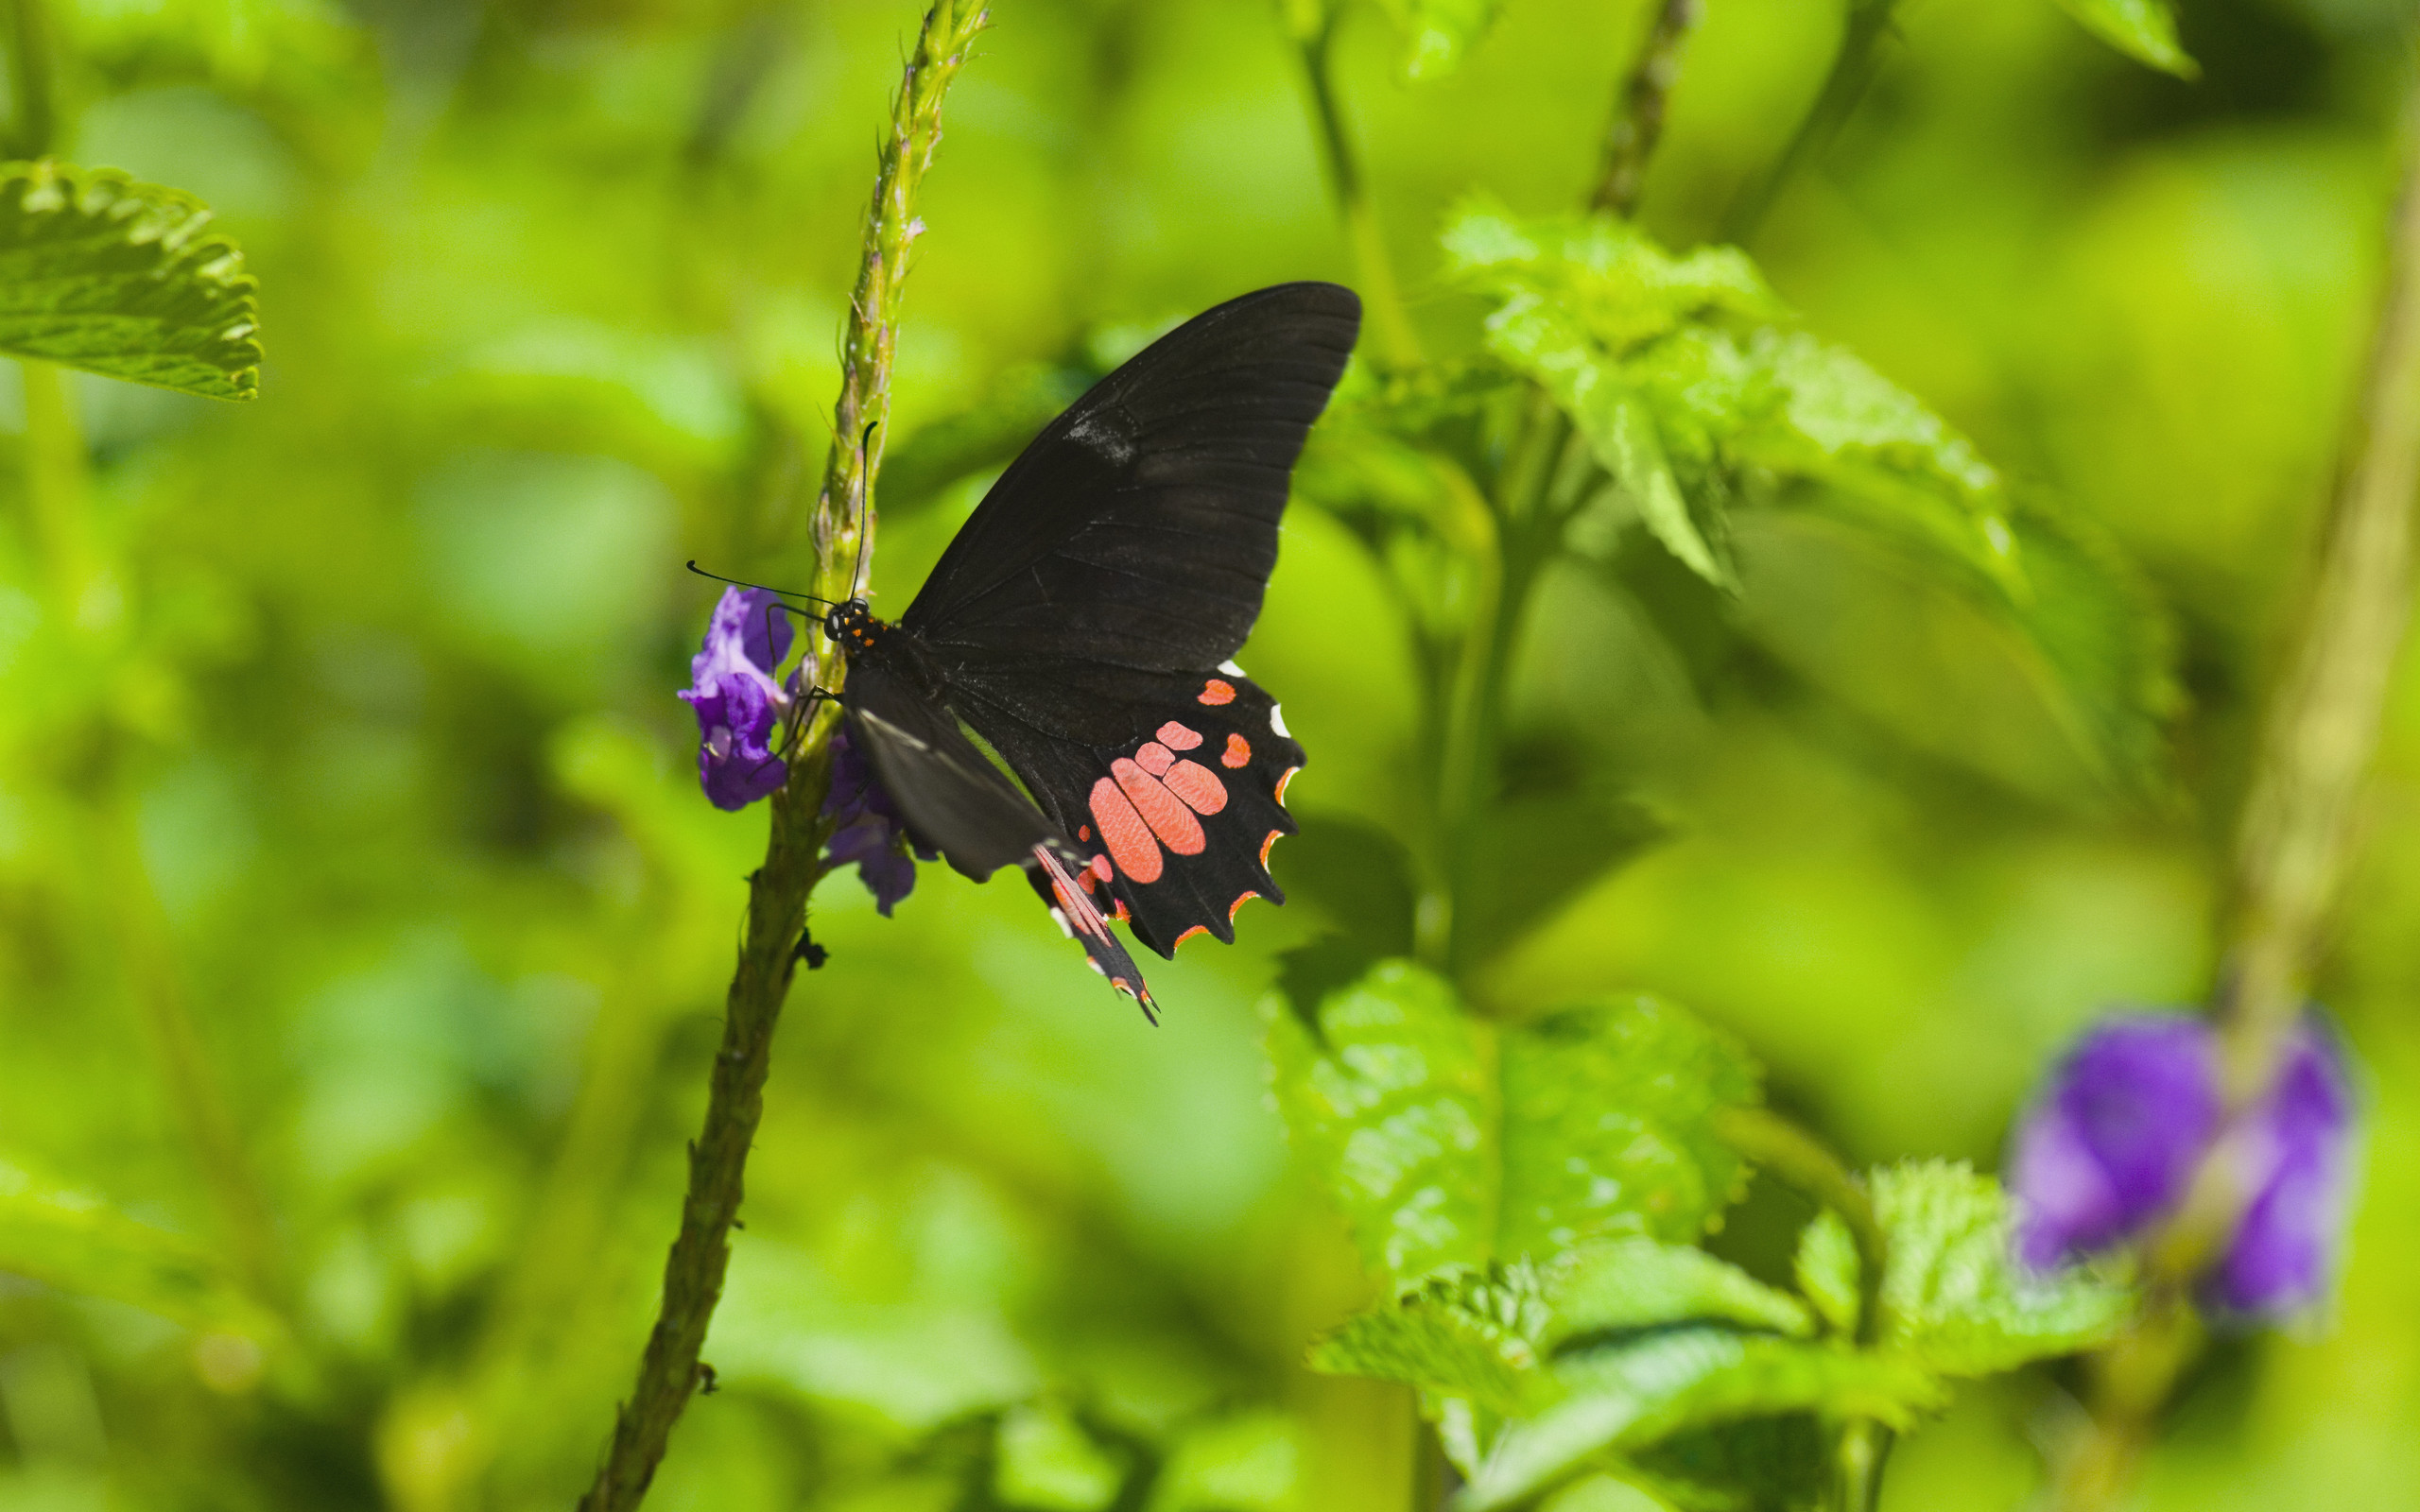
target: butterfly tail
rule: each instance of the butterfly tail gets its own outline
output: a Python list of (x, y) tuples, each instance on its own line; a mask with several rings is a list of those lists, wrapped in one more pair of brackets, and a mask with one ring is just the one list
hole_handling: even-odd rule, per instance
[(1151, 1023), (1157, 1025), (1156, 1005), (1134, 961), (1108, 926), (1109, 922), (1062, 858), (1048, 843), (1033, 846), (1028, 877), (1065, 933), (1080, 941), (1090, 966), (1107, 979), (1113, 988), (1134, 999)]

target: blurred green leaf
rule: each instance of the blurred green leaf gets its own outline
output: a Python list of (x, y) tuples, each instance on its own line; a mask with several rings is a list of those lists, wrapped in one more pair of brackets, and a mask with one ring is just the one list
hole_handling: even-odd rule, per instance
[(1061, 1408), (1048, 1402), (1016, 1407), (1003, 1415), (997, 1430), (994, 1492), (1006, 1505), (1053, 1512), (1097, 1512), (1115, 1500), (1123, 1480), (1123, 1467)]
[(1837, 1432), (1809, 1411), (1742, 1419), (1679, 1432), (1631, 1454), (1626, 1470), (1683, 1512), (1800, 1512), (1824, 1505), (1826, 1494), (1836, 1486)]
[(1796, 1284), (1832, 1331), (1844, 1336), (1854, 1336), (1861, 1314), (1860, 1264), (1853, 1235), (1845, 1220), (1828, 1208), (1819, 1212), (1802, 1231), (1793, 1263)]
[(1439, 78), (1457, 70), (1494, 21), (1501, 0), (1380, 0), (1384, 8), (1407, 35), (1409, 43), (1405, 65), (1406, 75), (1414, 79)]
[(1669, 828), (1643, 806), (1616, 794), (1576, 784), (1554, 790), (1511, 792), (1490, 811), (1488, 821), (1475, 836), (1461, 888), (1456, 935), (1457, 957), (1467, 962), (1488, 961), (1550, 920), (1560, 909), (1595, 881), (1668, 836)]
[(1302, 1451), (1293, 1422), (1282, 1414), (1269, 1412), (1245, 1414), (1192, 1428), (1178, 1440), (1154, 1484), (1146, 1512), (1294, 1512), (1298, 1505)]
[(2173, 13), (2164, 0), (2057, 0), (2058, 4), (2090, 32), (2118, 50), (2154, 68), (2188, 79), (2198, 77), (2199, 65), (2182, 50), (2177, 38)]
[(1673, 1241), (1693, 1240), (1734, 1196), (1743, 1167), (1711, 1128), (1714, 1110), (1755, 1097), (1756, 1073), (1737, 1048), (1683, 1012), (1643, 997), (1581, 1005), (1501, 1032), (1466, 1014), (1447, 982), (1409, 961), (1389, 961), (1322, 1000), (1309, 1024), (1274, 996), (1263, 1001), (1278, 1103), (1293, 1133), (1344, 1211), (1370, 1268), (1403, 1287), (1447, 1267), (1483, 1268), (1490, 1261), (1549, 1257), (1594, 1239), (1640, 1234)]
[(1466, 1270), (1435, 1277), (1417, 1289), (1368, 1310), (1315, 1342), (1307, 1358), (1314, 1370), (1406, 1383), (1428, 1391), (1464, 1397), (1493, 1414), (1512, 1415), (1537, 1406), (1547, 1390), (1536, 1344), (1549, 1320), (1549, 1305), (1536, 1267), (1525, 1262), (1484, 1272)]
[(1871, 1177), (1875, 1206), (1889, 1245), (1880, 1297), (1883, 1346), (1946, 1376), (1978, 1376), (1995, 1373), (2031, 1360), (2070, 1353), (2109, 1339), (2131, 1312), (2131, 1292), (2071, 1271), (2041, 1278), (2025, 1272), (2014, 1259), (2009, 1204), (1997, 1182), (1960, 1163), (1925, 1160), (1878, 1169)]
[(211, 214), (199, 201), (176, 190), (139, 183), (111, 170), (85, 170), (46, 160), (0, 167), (0, 352), (197, 395), (224, 399), (253, 398), (261, 361), (252, 280), (242, 272), (242, 256), (230, 242), (202, 234)]
[(1745, 1272), (1697, 1248), (1640, 1239), (1591, 1247), (1582, 1252), (1554, 1289), (1552, 1315), (1542, 1339), (1550, 1349), (1601, 1334), (1616, 1334), (1681, 1323), (1723, 1322), (1798, 1337), (1813, 1332), (1808, 1310), (1794, 1297), (1763, 1285)]
[(55, 1184), (0, 1156), (0, 1270), (38, 1280), (66, 1292), (124, 1302), (198, 1329), (234, 1332), (264, 1340), (278, 1331), (274, 1319), (238, 1285), (224, 1265), (190, 1241), (131, 1219), (96, 1197)]
[(338, 92), (375, 81), (375, 59), (364, 34), (350, 23), (340, 9), (322, 0), (81, 0), (59, 9), (60, 22), (82, 56), (124, 86), (199, 77), (234, 92), (322, 108), (339, 105)]
[(1602, 1454), (1641, 1448), (1685, 1428), (1804, 1410), (1818, 1410), (1829, 1417), (1870, 1417), (1902, 1428), (1945, 1399), (1929, 1376), (1909, 1362), (1715, 1326), (1694, 1326), (1655, 1332), (1634, 1343), (1565, 1356), (1555, 1366), (1569, 1400), (1508, 1430), (1454, 1503), (1458, 1512), (1488, 1512), (1540, 1494)]
[(1371, 959), (1408, 954), (1412, 945), (1413, 912), (1417, 892), (1410, 861), (1400, 841), (1372, 823), (1348, 816), (1312, 814), (1301, 817), (1299, 833), (1274, 850), (1276, 873), (1290, 901), (1297, 893), (1326, 911)]

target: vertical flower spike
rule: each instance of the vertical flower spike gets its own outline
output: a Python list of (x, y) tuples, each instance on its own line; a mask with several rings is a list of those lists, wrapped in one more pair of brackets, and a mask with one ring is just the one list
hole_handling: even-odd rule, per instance
[(833, 778), (821, 813), (836, 824), (825, 850), (825, 865), (833, 869), (855, 863), (864, 885), (874, 897), (879, 913), (889, 918), (894, 905), (913, 890), (916, 860), (936, 860), (939, 853), (918, 847), (913, 851), (897, 808), (860, 752), (854, 748), (844, 726), (832, 736)]
[(2316, 1300), (2325, 1283), (2341, 1234), (2354, 1107), (2341, 1053), (2325, 1023), (2313, 1012), (2297, 1031), (2276, 1084), (2263, 1100), (2223, 1126), (2217, 1040), (2208, 1021), (2184, 1014), (2136, 1014), (2114, 1019), (2091, 1030), (2062, 1062), (2016, 1133), (2011, 1181), (2022, 1210), (2015, 1239), (2020, 1260), (2037, 1269), (2142, 1238), (2181, 1203), (2199, 1165), (2222, 1137), (2232, 1135), (2248, 1160), (2249, 1205), (2199, 1288), (2205, 1304), (2242, 1316), (2278, 1316)]
[(2218, 1128), (2221, 1111), (2215, 1050), (2204, 1022), (2183, 1014), (2143, 1014), (2113, 1019), (2097, 1027), (2066, 1057), (2019, 1129), (2015, 1143), (2013, 1184), (2024, 1209), (2017, 1238), (2020, 1259), (2037, 1269), (2124, 1242), (2141, 1233), (2181, 1201), (2197, 1165)]
[(693, 687), (678, 695), (695, 712), (700, 730), (700, 777), (706, 795), (719, 808), (735, 812), (779, 789), (786, 778), (786, 765), (770, 747), (772, 733), (790, 698), (773, 677), (794, 636), (786, 610), (776, 595), (762, 589), (727, 588), (717, 604), (700, 653), (692, 659)]
[(2341, 1051), (2325, 1024), (2313, 1014), (2297, 1030), (2272, 1096), (2246, 1116), (2263, 1175), (2231, 1245), (2202, 1287), (2204, 1301), (2227, 1313), (2272, 1316), (2292, 1312), (2317, 1299), (2328, 1280), (2343, 1223), (2353, 1128), (2353, 1099)]

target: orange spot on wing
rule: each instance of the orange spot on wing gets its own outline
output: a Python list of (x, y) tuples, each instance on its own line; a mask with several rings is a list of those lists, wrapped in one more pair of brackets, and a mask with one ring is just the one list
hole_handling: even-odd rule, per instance
[(1225, 747), (1220, 759), (1223, 765), (1231, 769), (1242, 767), (1250, 762), (1252, 753), (1249, 743), (1238, 733), (1230, 733), (1227, 738)]
[(1109, 853), (1118, 869), (1136, 882), (1147, 884), (1158, 880), (1163, 868), (1163, 858), (1143, 817), (1115, 782), (1106, 777), (1097, 781), (1090, 794), (1090, 809)]
[[(1228, 910), (1228, 917), (1231, 925), (1243, 905), (1247, 902), (1262, 896), (1257, 890), (1247, 890), (1236, 898)], [(1266, 853), (1266, 848), (1264, 848), (1264, 857)]]
[(1211, 706), (1223, 705), (1233, 701), (1236, 692), (1229, 682), (1214, 679), (1207, 681), (1202, 691), (1198, 696), (1198, 702)]
[(1284, 804), (1287, 788), (1291, 779), (1301, 768), (1293, 766), (1282, 774), (1275, 786), (1274, 797), (1281, 806)]
[(1185, 942), (1194, 937), (1208, 933), (1208, 925), (1198, 924), (1184, 931), (1176, 939), (1170, 947), (1172, 951), (1183, 946)]
[[(1199, 855), (1206, 847), (1206, 837), (1194, 815), (1167, 787), (1132, 760), (1120, 758), (1112, 763), (1111, 771), (1118, 787), (1161, 843), (1178, 855)], [(1119, 865), (1125, 868), (1125, 858), (1120, 854)], [(1155, 856), (1154, 876), (1159, 872)]]
[(1137, 765), (1154, 777), (1164, 776), (1176, 760), (1168, 747), (1156, 742), (1147, 742), (1138, 748), (1133, 758)]
[(1178, 761), (1162, 778), (1166, 786), (1196, 812), (1206, 816), (1219, 813), (1227, 805), (1228, 794), (1221, 781), (1213, 770), (1190, 760)]
[(1198, 732), (1172, 720), (1164, 724), (1155, 733), (1158, 741), (1174, 750), (1189, 750), (1201, 746), (1203, 737)]
[(1280, 830), (1272, 830), (1269, 833), (1260, 849), (1259, 858), (1262, 868), (1266, 871), (1270, 855), (1275, 842), (1283, 836), (1284, 832)]

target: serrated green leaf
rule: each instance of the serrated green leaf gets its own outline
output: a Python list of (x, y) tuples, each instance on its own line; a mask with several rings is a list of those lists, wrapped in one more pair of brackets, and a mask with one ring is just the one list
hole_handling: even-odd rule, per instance
[(2091, 33), (2114, 48), (2152, 67), (2187, 79), (2198, 77), (2200, 67), (2179, 45), (2173, 13), (2164, 0), (2056, 0), (2059, 5)]
[(1794, 1277), (1798, 1286), (1831, 1330), (1843, 1336), (1855, 1336), (1861, 1312), (1860, 1263), (1853, 1235), (1844, 1218), (1825, 1208), (1803, 1229), (1794, 1258)]
[(1357, 1315), (1314, 1343), (1307, 1359), (1314, 1370), (1405, 1383), (1434, 1394), (1462, 1398), (1492, 1414), (1512, 1415), (1537, 1407), (1551, 1391), (1536, 1344), (1550, 1314), (1536, 1269), (1523, 1263), (1484, 1274), (1467, 1270), (1431, 1279), (1426, 1285)]
[(1049, 1403), (1034, 1403), (1012, 1409), (1002, 1417), (995, 1438), (994, 1492), (1000, 1502), (1011, 1507), (1040, 1509), (1044, 1512), (1096, 1512), (1114, 1502), (1124, 1479), (1120, 1462), (1102, 1449), (1063, 1409)]
[(1567, 1357), (1556, 1365), (1569, 1400), (1508, 1429), (1454, 1505), (1456, 1512), (1488, 1512), (1542, 1493), (1603, 1454), (1647, 1446), (1685, 1428), (1797, 1411), (1819, 1411), (1830, 1417), (1868, 1417), (1899, 1428), (1944, 1400), (1940, 1388), (1926, 1372), (1905, 1360), (1717, 1327), (1690, 1327), (1663, 1332), (1634, 1343)]
[(1323, 998), (1308, 1022), (1279, 994), (1263, 1000), (1276, 1099), (1295, 1139), (1341, 1206), (1370, 1268), (1402, 1287), (1445, 1269), (1553, 1255), (1593, 1240), (1641, 1235), (1677, 1243), (1695, 1239), (1732, 1199), (1743, 1172), (1738, 1157), (1712, 1131), (1715, 1110), (1754, 1099), (1757, 1074), (1735, 1044), (1675, 1008), (1642, 997), (1581, 1005), (1501, 1032), (1463, 1012), (1450, 985), (1410, 962), (1389, 961)]
[(1498, 1254), (1547, 1256), (1594, 1240), (1639, 1235), (1676, 1244), (1696, 1240), (1737, 1196), (1746, 1170), (1736, 1152), (1713, 1131), (1718, 1110), (1754, 1103), (1759, 1095), (1759, 1073), (1738, 1044), (1691, 1015), (1640, 994), (1571, 1006), (1505, 1033), (1500, 1047), (1503, 1118), (1502, 1218), (1496, 1241)]
[(1472, 200), (1454, 213), (1443, 235), (1447, 278), (1507, 298), (1530, 291), (1571, 317), (1590, 337), (1616, 353), (1693, 322), (1731, 320), (1754, 323), (1787, 321), (1791, 314), (1745, 254), (1729, 247), (1706, 247), (1673, 255), (1630, 222), (1607, 215), (1521, 218), (1485, 200)]
[(2109, 1338), (2128, 1316), (2133, 1300), (2129, 1291), (2074, 1273), (2030, 1275), (2013, 1259), (2009, 1205), (1997, 1182), (1960, 1163), (1928, 1160), (1878, 1169), (1870, 1177), (1876, 1210), (1889, 1245), (1880, 1295), (1882, 1346), (1945, 1375), (1979, 1376), (2002, 1371), (2031, 1360), (2075, 1352)]
[(1415, 80), (1441, 77), (1458, 69), (1495, 18), (1500, 0), (1382, 0), (1385, 9), (1408, 36), (1405, 74)]
[(122, 379), (213, 398), (248, 399), (255, 395), (260, 361), (253, 280), (242, 272), (242, 255), (225, 239), (204, 235), (211, 213), (199, 200), (174, 190), (137, 182), (112, 171), (80, 169), (46, 161), (0, 166), (0, 352), (56, 363)]
[(1724, 1322), (1797, 1337), (1812, 1332), (1813, 1322), (1806, 1307), (1789, 1296), (1765, 1286), (1743, 1271), (1699, 1249), (1641, 1239), (1591, 1247), (1580, 1255), (1554, 1287), (1552, 1315), (1539, 1342), (1551, 1349), (1576, 1339), (1686, 1323)]
[(190, 1241), (130, 1218), (95, 1196), (61, 1186), (0, 1157), (0, 1270), (40, 1281), (68, 1293), (111, 1298), (199, 1329), (236, 1332), (263, 1340), (278, 1332), (273, 1318), (243, 1291), (224, 1265)]
[(1630, 1454), (1628, 1470), (1681, 1512), (1801, 1512), (1824, 1506), (1835, 1481), (1836, 1434), (1809, 1412), (1750, 1418), (1683, 1431)]

